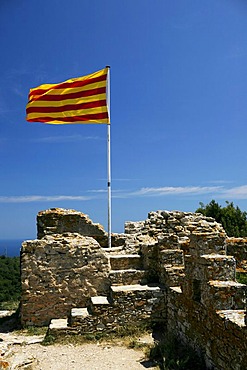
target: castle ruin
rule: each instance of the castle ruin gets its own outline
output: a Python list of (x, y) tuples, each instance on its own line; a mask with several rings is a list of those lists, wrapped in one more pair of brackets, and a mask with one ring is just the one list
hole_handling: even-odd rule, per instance
[(213, 219), (200, 214), (175, 211), (163, 211), (149, 212), (147, 220), (138, 222), (126, 222), (124, 234), (112, 234), (112, 249), (107, 248), (107, 234), (101, 225), (93, 223), (85, 214), (73, 210), (51, 209), (39, 212), (37, 219), (38, 236), (36, 240), (26, 241), (22, 244), (21, 257), (21, 278), (22, 282), (21, 313), (22, 324), (40, 326), (49, 325), (52, 332), (79, 333), (87, 333), (99, 331), (112, 332), (123, 326), (141, 324), (147, 322), (158, 323), (168, 333), (174, 334), (184, 343), (190, 346), (204, 358), (208, 369), (225, 370), (247, 370), (247, 346), (246, 285), (236, 282), (236, 270), (247, 273), (247, 239), (237, 238), (228, 238), (221, 225)]

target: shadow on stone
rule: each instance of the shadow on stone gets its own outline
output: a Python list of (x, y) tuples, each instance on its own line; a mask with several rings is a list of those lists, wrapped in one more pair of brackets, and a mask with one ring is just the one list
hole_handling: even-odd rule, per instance
[(19, 308), (15, 311), (17, 312), (12, 312), (11, 314), (0, 318), (0, 333), (6, 333), (11, 332), (15, 330), (21, 329), (20, 316), (19, 312)]
[(141, 361), (140, 363), (145, 369), (154, 368), (152, 367), (157, 366), (157, 363), (151, 360), (143, 360), (145, 361)]

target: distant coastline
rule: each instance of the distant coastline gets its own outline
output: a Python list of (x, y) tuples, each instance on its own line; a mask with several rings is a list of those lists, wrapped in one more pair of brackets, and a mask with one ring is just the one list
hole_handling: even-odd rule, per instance
[(4, 255), (8, 257), (11, 257), (20, 256), (20, 252), (21, 246), (23, 241), (28, 239), (9, 239), (3, 240), (5, 239), (0, 239), (0, 255)]

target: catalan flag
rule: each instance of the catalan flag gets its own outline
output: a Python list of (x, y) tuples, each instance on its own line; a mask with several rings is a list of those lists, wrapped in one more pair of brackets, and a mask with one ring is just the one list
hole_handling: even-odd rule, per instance
[(107, 102), (107, 85), (108, 67), (89, 75), (77, 78), (74, 78), (58, 84), (44, 84), (30, 90), (28, 103), (26, 109), (26, 119), (30, 122), (40, 122), (52, 124), (97, 123), (110, 124)]

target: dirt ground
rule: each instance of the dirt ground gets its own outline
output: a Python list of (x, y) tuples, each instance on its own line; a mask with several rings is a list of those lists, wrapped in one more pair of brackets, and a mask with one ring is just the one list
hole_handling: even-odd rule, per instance
[(70, 345), (53, 345), (46, 347), (39, 344), (31, 344), (12, 348), (11, 352), (7, 359), (11, 366), (10, 369), (16, 369), (49, 370), (105, 370), (111, 369), (114, 370), (128, 369), (133, 370), (155, 369), (155, 367), (149, 364), (143, 357), (143, 352), (126, 348), (121, 346), (89, 344), (85, 344), (76, 346)]
[[(118, 342), (93, 343), (88, 343), (77, 345), (71, 344), (54, 344), (47, 346), (41, 345), (44, 335), (25, 335), (20, 331), (13, 330), (11, 322), (0, 325), (0, 369), (13, 370), (21, 369), (32, 370), (131, 370), (142, 370), (146, 369), (153, 370), (159, 368), (146, 359), (144, 353), (143, 349), (131, 349)], [(153, 342), (152, 335), (145, 335), (137, 340), (142, 344), (149, 344)]]

